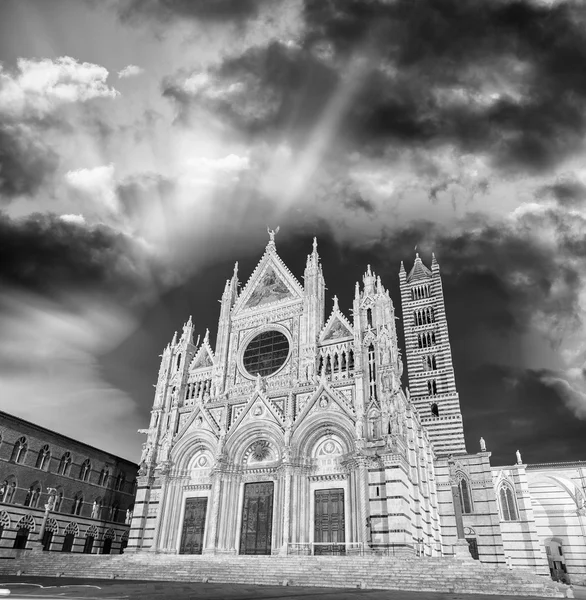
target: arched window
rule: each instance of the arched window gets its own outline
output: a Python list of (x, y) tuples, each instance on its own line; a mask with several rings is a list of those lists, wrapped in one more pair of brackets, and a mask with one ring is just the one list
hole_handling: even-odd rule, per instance
[(371, 308), (367, 308), (366, 314), (367, 316), (367, 325), (368, 327), (372, 327), (373, 325), (372, 314), (372, 310)]
[(325, 371), (326, 375), (331, 373), (331, 357), (328, 355), (326, 358)]
[(49, 446), (46, 444), (40, 449), (37, 457), (36, 468), (38, 468), (46, 471), (49, 469), (50, 457), (50, 453)]
[(113, 529), (110, 528), (105, 531), (104, 536), (103, 543), (102, 554), (110, 554), (111, 552), (112, 543), (115, 538), (115, 533)]
[(11, 461), (21, 464), (24, 462), (27, 450), (27, 442), (26, 437), (22, 436), (15, 442), (11, 458)]
[(62, 506), (63, 496), (63, 491), (59, 488), (57, 488), (57, 492), (55, 496), (55, 502), (53, 510), (55, 512), (60, 512)]
[(46, 523), (43, 535), (42, 542), (42, 546), (44, 551), (49, 551), (51, 547), (52, 541), (55, 534), (58, 534), (59, 529), (57, 522), (54, 518), (49, 518)]
[(472, 513), (472, 505), (470, 493), (469, 483), (466, 477), (463, 473), (458, 473), (458, 491), (462, 513), (464, 514), (468, 514)]
[(91, 554), (93, 546), (95, 539), (98, 535), (98, 531), (95, 526), (91, 526), (86, 532), (83, 553), (87, 554)]
[(24, 505), (28, 507), (37, 508), (41, 492), (41, 487), (39, 483), (34, 483), (29, 489), (25, 498)]
[(420, 334), (418, 334), (418, 347), (421, 349), (423, 346), (422, 335)]
[(518, 512), (514, 493), (510, 485), (503, 483), (500, 488), (499, 495), (502, 519), (505, 521), (514, 521), (518, 520)]
[(0, 502), (8, 504), (14, 502), (14, 498), (16, 493), (17, 485), (16, 481), (14, 477), (10, 477), (5, 480), (0, 488)]
[(107, 478), (108, 475), (106, 474), (108, 473), (107, 469), (103, 468), (100, 473), (100, 475), (98, 481), (98, 485), (103, 486), (105, 486), (105, 482)]
[(373, 344), (370, 344), (368, 350), (369, 377), (369, 390), (371, 399), (377, 399), (376, 380), (376, 369), (375, 360), (376, 356), (375, 351)]
[(431, 408), (431, 413), (433, 417), (439, 417), (439, 409), (437, 403), (432, 403)]
[(352, 349), (350, 349), (348, 356), (348, 370), (353, 370), (354, 368), (354, 353)]
[(125, 477), (124, 473), (119, 473), (117, 477), (115, 490), (116, 489), (118, 491), (122, 491), (125, 484)]
[(83, 505), (83, 497), (79, 492), (75, 497), (73, 503), (71, 513), (73, 515), (80, 516), (82, 511)]
[(89, 481), (89, 479), (91, 471), (91, 464), (89, 459), (86, 459), (82, 464), (80, 468), (80, 470), (79, 479), (85, 482)]
[(126, 547), (127, 547), (128, 543), (129, 533), (127, 529), (122, 535), (121, 538), (120, 554), (123, 554)]
[(437, 384), (435, 380), (428, 380), (427, 384), (428, 390), (428, 394), (431, 396), (437, 395)]
[(181, 354), (181, 353), (180, 353), (177, 358), (176, 369), (177, 370), (181, 369), (180, 368), (182, 355)]
[(34, 532), (35, 528), (35, 524), (34, 519), (31, 515), (24, 515), (20, 520), (17, 525), (17, 531), (13, 547), (15, 549), (25, 549), (28, 539), (30, 532)]
[(71, 453), (67, 451), (62, 455), (59, 466), (58, 474), (63, 475), (69, 475), (69, 472), (72, 461), (71, 457)]
[(70, 523), (67, 527), (65, 531), (64, 541), (62, 548), (62, 552), (71, 552), (74, 542), (76, 536), (79, 535), (79, 526), (75, 523)]
[(112, 521), (116, 521), (118, 520), (119, 510), (119, 504), (115, 503), (111, 505), (110, 510), (110, 520)]

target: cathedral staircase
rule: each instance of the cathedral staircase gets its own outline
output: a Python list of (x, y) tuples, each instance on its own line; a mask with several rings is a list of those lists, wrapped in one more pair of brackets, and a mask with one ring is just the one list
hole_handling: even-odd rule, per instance
[(243, 584), (307, 586), (404, 590), (455, 593), (475, 593), (568, 598), (569, 587), (531, 572), (484, 565), (476, 561), (464, 561), (448, 558), (432, 558), (361, 556), (342, 557), (320, 556), (212, 556), (172, 555), (143, 553), (118, 555), (92, 555), (45, 552), (27, 553), (24, 557), (0, 562), (0, 575), (54, 576), (108, 579), (228, 583)]

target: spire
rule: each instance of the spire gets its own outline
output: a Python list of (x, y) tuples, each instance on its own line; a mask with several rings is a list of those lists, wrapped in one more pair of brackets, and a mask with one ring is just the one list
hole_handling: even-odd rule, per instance
[(439, 271), (439, 263), (438, 263), (434, 253), (432, 251), (432, 263), (431, 265), (432, 271)]
[(209, 345), (209, 330), (207, 327), (206, 330), (204, 338), (204, 344), (206, 341)]
[(375, 275), (371, 268), (370, 263), (367, 267), (367, 270), (363, 278), (365, 295), (370, 295), (374, 293), (374, 285), (376, 280)]
[(315, 236), (313, 239), (312, 252), (307, 257), (306, 268), (310, 268), (313, 267), (318, 268), (319, 264), (319, 256), (317, 250), (317, 239)]
[(238, 279), (238, 261), (236, 261), (234, 267), (232, 279), (232, 282), (236, 281), (237, 283)]
[(413, 266), (407, 277), (407, 282), (415, 280), (424, 280), (431, 277), (431, 272), (425, 265), (420, 257), (417, 251)]
[(184, 324), (183, 329), (181, 340), (189, 343), (193, 343), (193, 332), (194, 326), (192, 321), (192, 317), (190, 314), (188, 321)]
[(377, 276), (376, 285), (377, 293), (382, 293), (382, 284), (380, 276)]
[(355, 287), (355, 299), (358, 300), (359, 300), (360, 296), (360, 289), (359, 282), (356, 282)]

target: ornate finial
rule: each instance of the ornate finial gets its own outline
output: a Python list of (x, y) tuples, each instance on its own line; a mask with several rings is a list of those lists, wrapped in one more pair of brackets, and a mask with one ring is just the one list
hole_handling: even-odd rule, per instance
[(377, 276), (377, 291), (381, 292), (382, 290), (382, 284), (380, 276)]
[(206, 330), (204, 338), (204, 342), (209, 342), (209, 330), (207, 327)]
[(405, 262), (401, 261), (400, 266), (400, 272), (404, 272), (405, 270), (404, 263)]
[(372, 275), (370, 263), (369, 265), (368, 263), (367, 268), (367, 275)]
[(280, 226), (277, 226), (276, 230), (270, 230), (268, 226), (267, 227), (267, 231), (269, 234), (269, 243), (273, 243), (274, 245), (275, 239), (275, 235), (278, 234), (279, 230), (280, 230)]
[(335, 311), (339, 310), (339, 307), (337, 295), (334, 295), (333, 300), (333, 307)]
[(416, 259), (417, 259), (421, 258), (419, 256), (419, 254), (420, 253), (416, 252)]
[(238, 273), (238, 261), (236, 261), (234, 266), (233, 277), (234, 278), (236, 278)]
[(198, 347), (199, 345), (201, 336), (198, 334), (197, 340), (195, 346)]
[(313, 239), (313, 252), (316, 253), (317, 253), (317, 239), (315, 236)]
[(172, 340), (171, 344), (172, 346), (176, 345), (177, 341), (177, 331), (175, 331)]

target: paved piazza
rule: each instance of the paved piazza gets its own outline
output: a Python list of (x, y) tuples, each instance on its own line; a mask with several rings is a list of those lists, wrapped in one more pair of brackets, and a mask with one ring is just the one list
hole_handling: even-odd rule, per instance
[[(34, 598), (101, 599), (120, 600), (124, 599), (165, 600), (169, 599), (182, 600), (208, 599), (213, 600), (275, 600), (281, 598), (312, 600), (489, 600), (513, 598), (521, 598), (517, 596), (500, 596), (492, 595), (420, 592), (412, 592), (397, 590), (359, 590), (334, 588), (258, 586), (250, 585), (122, 581), (61, 578), (15, 577), (0, 577), (0, 589), (8, 589), (12, 592), (7, 598), (14, 599)], [(586, 599), (586, 588), (575, 588), (575, 598)], [(530, 600), (535, 597), (523, 596), (525, 600)]]

